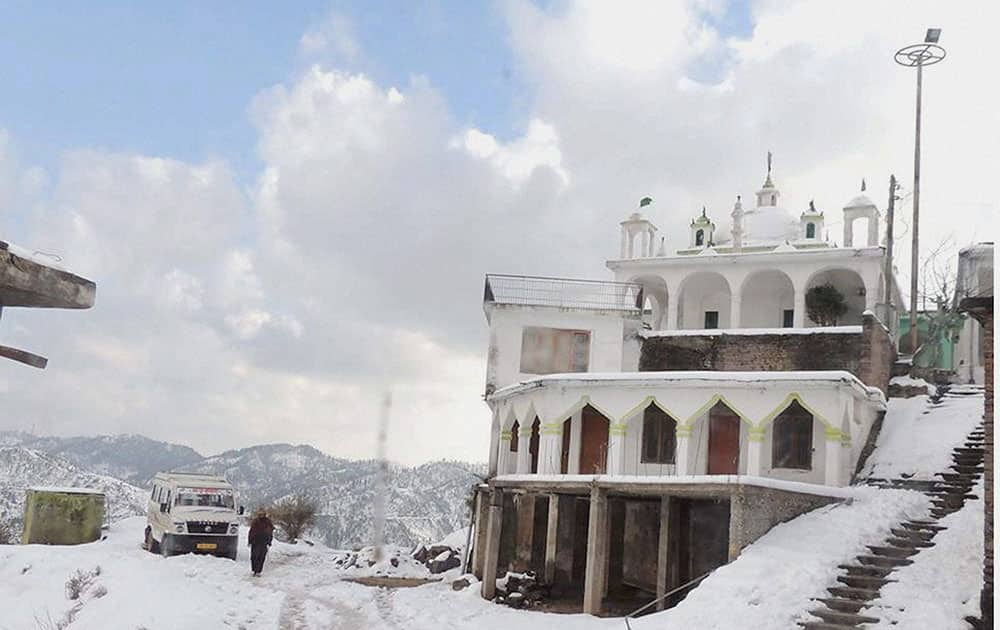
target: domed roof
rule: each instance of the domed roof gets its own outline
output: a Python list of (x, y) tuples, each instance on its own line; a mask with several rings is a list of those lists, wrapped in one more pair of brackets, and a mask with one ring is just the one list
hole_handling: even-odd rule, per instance
[(777, 206), (763, 206), (744, 212), (745, 237), (744, 241), (746, 244), (783, 242), (787, 240), (797, 240), (799, 230), (799, 219), (783, 207)]
[(862, 193), (851, 199), (845, 206), (845, 208), (858, 208), (875, 206), (874, 202), (866, 195)]

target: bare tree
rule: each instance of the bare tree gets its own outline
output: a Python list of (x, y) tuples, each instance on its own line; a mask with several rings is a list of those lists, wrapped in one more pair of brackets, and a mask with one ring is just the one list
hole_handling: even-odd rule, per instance
[(7, 521), (0, 520), (0, 544), (15, 544), (15, 537), (13, 529)]
[(296, 495), (279, 501), (268, 510), (269, 515), (276, 526), (282, 531), (289, 542), (294, 542), (310, 527), (314, 524), (316, 515), (319, 507), (315, 501), (303, 495)]

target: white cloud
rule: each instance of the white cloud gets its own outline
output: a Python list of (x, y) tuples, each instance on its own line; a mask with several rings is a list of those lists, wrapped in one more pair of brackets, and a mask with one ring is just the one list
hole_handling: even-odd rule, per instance
[(350, 61), (356, 59), (361, 53), (361, 48), (358, 42), (353, 25), (347, 17), (337, 13), (331, 13), (324, 21), (307, 30), (299, 40), (299, 53), (310, 58), (328, 53), (332, 53), (343, 61)]

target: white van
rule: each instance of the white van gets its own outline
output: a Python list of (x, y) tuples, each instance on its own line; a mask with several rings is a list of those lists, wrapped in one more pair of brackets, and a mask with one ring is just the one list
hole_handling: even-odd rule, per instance
[(222, 477), (194, 473), (166, 472), (155, 475), (147, 510), (147, 523), (144, 546), (149, 551), (167, 556), (184, 553), (203, 553), (228, 557), (235, 560), (237, 556), (239, 517), (244, 511), (242, 506), (237, 509), (235, 492), (232, 486)]

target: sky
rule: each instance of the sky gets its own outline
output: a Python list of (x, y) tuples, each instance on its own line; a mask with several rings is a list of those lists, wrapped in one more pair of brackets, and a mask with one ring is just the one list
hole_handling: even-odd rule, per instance
[(392, 391), (389, 456), (408, 465), (438, 458), (486, 461), (490, 418), (482, 398), (488, 333), (481, 303), (483, 274), (498, 272), (608, 279), (604, 261), (616, 255), (619, 224), (647, 194), (655, 199), (651, 217), (671, 246), (687, 240), (687, 222), (703, 208), (724, 222), (737, 193), (749, 197), (763, 181), (766, 151), (774, 151), (774, 178), (786, 207), (823, 209), (832, 240), (839, 240), (841, 209), (867, 178), (870, 195), (884, 208), (890, 172), (904, 184), (896, 226), (898, 261), (907, 261), (913, 156), (914, 72), (893, 63), (895, 49), (922, 40), (927, 26), (941, 27), (948, 58), (925, 72), (920, 247), (993, 240), (998, 206), (994, 175), (1000, 156), (1000, 86), (996, 81), (991, 29), (1000, 17), (998, 3), (782, 2), (590, 2), (513, 0), (509, 2), (299, 2), (276, 9), (274, 3), (5, 3), (0, 12), (0, 239), (58, 256), (65, 267), (98, 283), (96, 307), (80, 312), (6, 309), (0, 322), (0, 342), (50, 357), (47, 370), (0, 362), (1, 428), (48, 434), (138, 433), (195, 447), (206, 454), (264, 442), (309, 443), (337, 457), (374, 457), (379, 401)]

